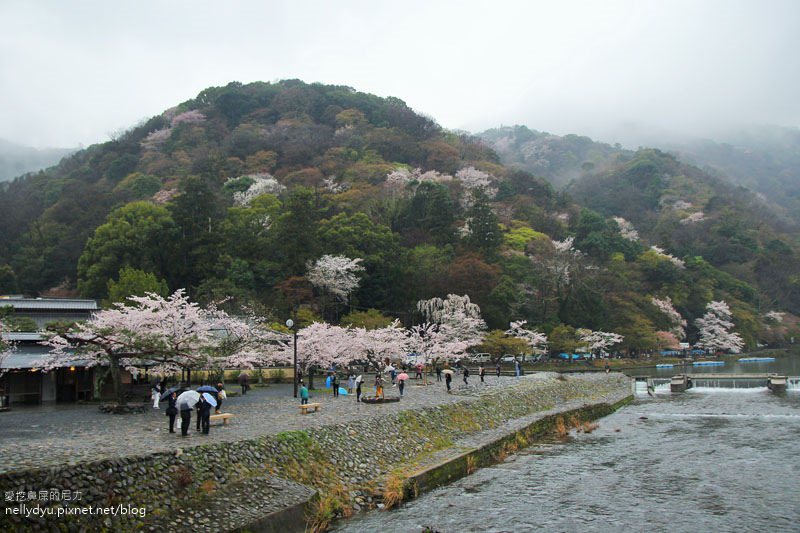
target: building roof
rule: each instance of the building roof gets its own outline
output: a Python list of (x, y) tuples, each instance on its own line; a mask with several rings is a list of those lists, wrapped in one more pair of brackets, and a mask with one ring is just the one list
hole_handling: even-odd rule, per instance
[[(49, 352), (49, 348), (44, 346), (34, 345), (19, 346), (9, 353), (6, 358), (0, 361), (0, 368), (9, 370), (16, 369), (29, 369), (41, 367), (42, 359), (46, 357)], [(77, 366), (85, 366), (86, 362), (77, 358), (76, 360), (62, 363), (60, 367)]]
[(3, 332), (1, 337), (11, 342), (38, 342), (42, 341), (46, 339), (46, 335), (42, 333), (36, 332)]
[(99, 309), (97, 301), (93, 300), (79, 299), (28, 298), (0, 298), (0, 307), (7, 306), (13, 307), (15, 311), (55, 310), (62, 311), (93, 311)]

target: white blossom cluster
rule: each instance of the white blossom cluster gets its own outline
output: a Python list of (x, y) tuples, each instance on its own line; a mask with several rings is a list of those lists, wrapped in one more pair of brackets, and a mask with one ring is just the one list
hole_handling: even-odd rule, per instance
[(327, 291), (336, 296), (342, 301), (346, 302), (350, 293), (359, 286), (359, 279), (357, 273), (364, 271), (364, 267), (358, 264), (363, 260), (359, 258), (351, 259), (345, 256), (324, 255), (316, 261), (307, 263), (307, 279), (317, 288)]
[(696, 223), (704, 220), (705, 216), (704, 212), (698, 211), (693, 213), (685, 218), (681, 219), (680, 223), (685, 225)]
[(169, 110), (164, 116), (170, 120), (170, 125), (166, 127), (150, 132), (140, 143), (145, 150), (158, 150), (164, 142), (166, 142), (170, 137), (174, 128), (182, 124), (191, 123), (202, 123), (206, 118), (200, 111), (194, 110), (187, 111), (178, 115), (172, 116), (174, 110)]
[(620, 229), (620, 233), (623, 238), (627, 240), (635, 242), (639, 240), (639, 236), (638, 232), (634, 227), (632, 223), (625, 219), (621, 217), (615, 217), (612, 219), (616, 222)]
[(686, 321), (674, 307), (670, 297), (667, 297), (663, 299), (659, 299), (655, 297), (651, 298), (651, 302), (657, 309), (668, 317), (671, 328), (670, 327), (670, 332), (674, 334), (678, 339), (684, 339), (686, 335), (685, 328), (688, 325)]
[(246, 207), (257, 197), (264, 194), (279, 194), (284, 191), (286, 187), (281, 184), (271, 175), (267, 173), (259, 173), (230, 179), (227, 181), (244, 178), (249, 178), (254, 181), (246, 191), (234, 193), (234, 203), (239, 206)]
[(683, 269), (685, 268), (685, 262), (682, 260), (673, 256), (665, 251), (664, 249), (654, 245), (649, 248), (659, 255), (666, 258), (673, 264), (677, 267)]
[(776, 311), (769, 311), (771, 312), (767, 312), (764, 316), (769, 320), (779, 323), (783, 322), (784, 318), (784, 313)]
[(744, 345), (744, 341), (740, 335), (734, 332), (730, 331), (734, 326), (730, 309), (725, 301), (712, 301), (706, 305), (706, 312), (703, 317), (695, 320), (697, 326), (700, 334), (700, 341), (705, 348), (712, 351), (722, 350), (726, 350), (732, 353), (739, 353)]

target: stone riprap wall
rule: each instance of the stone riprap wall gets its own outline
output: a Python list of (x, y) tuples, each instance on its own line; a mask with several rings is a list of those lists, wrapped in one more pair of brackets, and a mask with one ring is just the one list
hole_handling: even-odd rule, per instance
[[(497, 389), (477, 397), (468, 397), (461, 402), (386, 415), (379, 406), (372, 406), (374, 413), (359, 420), (301, 431), (290, 431), (243, 441), (208, 444), (187, 449), (53, 468), (0, 474), (0, 492), (4, 494), (57, 489), (81, 492), (81, 500), (43, 504), (47, 508), (122, 506), (127, 509), (146, 508), (146, 518), (132, 514), (25, 517), (5, 511), (21, 505), (4, 497), (0, 511), (0, 530), (56, 530), (77, 531), (88, 528), (121, 531), (134, 530), (231, 529), (248, 527), (257, 518), (304, 501), (315, 491), (319, 492), (315, 514), (321, 522), (371, 503), (392, 470), (432, 452), (445, 450), (457, 439), (497, 427), (509, 421), (563, 406), (614, 404), (630, 395), (629, 379), (620, 374), (592, 374), (564, 377), (542, 374), (521, 378), (514, 386)], [(225, 501), (233, 502), (229, 513), (224, 505), (209, 519), (208, 513), (194, 512)], [(27, 507), (42, 506), (42, 501), (31, 501)]]

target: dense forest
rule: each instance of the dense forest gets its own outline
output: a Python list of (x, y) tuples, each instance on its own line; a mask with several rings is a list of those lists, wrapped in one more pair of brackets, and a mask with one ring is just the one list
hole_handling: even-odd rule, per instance
[[(344, 87), (288, 81), (214, 87), (109, 141), (75, 153), (56, 167), (1, 185), (0, 198), (0, 292), (51, 295), (77, 294), (109, 302), (144, 289), (165, 293), (184, 286), (197, 301), (256, 308), (277, 318), (300, 314), (338, 321), (362, 312), (360, 317), (396, 316), (408, 325), (416, 320), (415, 302), (452, 293), (470, 295), (492, 328), (505, 329), (511, 320), (526, 320), (548, 334), (555, 349), (566, 349), (574, 327), (600, 329), (625, 335), (622, 349), (641, 351), (664, 347), (662, 333), (672, 326), (653, 299), (670, 300), (689, 324), (689, 340), (698, 335), (693, 324), (711, 300), (725, 300), (732, 308), (737, 330), (751, 347), (760, 342), (780, 343), (796, 332), (800, 302), (797, 245), (780, 219), (766, 214), (756, 198), (662, 152), (598, 148), (582, 137), (569, 138), (573, 151), (549, 149), (535, 155), (547, 163), (539, 173), (503, 164), (496, 149), (477, 137), (449, 132), (394, 98), (381, 98)], [(325, 254), (361, 259), (358, 288), (342, 297), (311, 283), (308, 267)], [(549, 181), (556, 167), (575, 180), (567, 192), (557, 192)]]

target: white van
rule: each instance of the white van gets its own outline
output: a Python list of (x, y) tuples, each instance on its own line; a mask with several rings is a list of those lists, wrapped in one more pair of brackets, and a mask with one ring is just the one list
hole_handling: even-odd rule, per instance
[(475, 363), (484, 363), (491, 362), (492, 359), (489, 353), (478, 353), (470, 357), (470, 360)]

